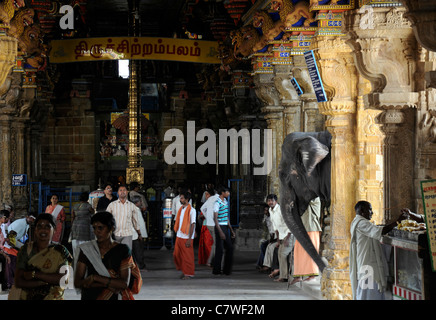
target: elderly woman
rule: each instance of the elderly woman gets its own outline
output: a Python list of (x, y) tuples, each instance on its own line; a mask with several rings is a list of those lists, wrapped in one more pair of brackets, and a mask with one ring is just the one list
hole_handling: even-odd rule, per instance
[(55, 223), (51, 214), (42, 213), (36, 218), (34, 235), (35, 241), (26, 243), (20, 250), (17, 257), (17, 265), (15, 277), (15, 288), (11, 289), (9, 299), (30, 300), (63, 300), (64, 289), (60, 286), (61, 280), (65, 275), (65, 271), (60, 270), (64, 266), (69, 267), (72, 261), (72, 258), (67, 249), (63, 246), (59, 244), (52, 244), (52, 239), (54, 231)]
[(64, 223), (66, 219), (66, 216), (64, 211), (64, 207), (58, 203), (59, 199), (58, 195), (54, 194), (53, 194), (51, 198), (51, 204), (46, 207), (45, 213), (53, 214), (52, 215), (53, 217), (56, 225), (52, 241), (54, 242), (61, 243), (62, 241), (64, 229)]
[[(75, 287), (81, 289), (82, 300), (134, 300), (133, 295), (139, 292), (142, 284), (142, 279), (138, 268), (135, 264), (132, 257), (130, 249), (127, 245), (115, 242), (113, 234), (116, 227), (115, 220), (112, 214), (108, 212), (103, 211), (97, 213), (92, 216), (91, 221), (96, 239), (82, 244), (78, 247), (79, 251), (77, 259), (74, 281)], [(132, 275), (134, 281), (129, 281)], [(131, 282), (132, 287), (128, 286)]]

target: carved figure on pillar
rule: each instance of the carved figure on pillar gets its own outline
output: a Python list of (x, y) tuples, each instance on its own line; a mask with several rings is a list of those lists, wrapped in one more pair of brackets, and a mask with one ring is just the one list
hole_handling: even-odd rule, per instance
[(4, 26), (9, 27), (10, 23), (10, 22), (14, 16), (16, 11), (25, 6), (25, 4), (24, 0), (4, 0), (0, 5), (0, 20)]

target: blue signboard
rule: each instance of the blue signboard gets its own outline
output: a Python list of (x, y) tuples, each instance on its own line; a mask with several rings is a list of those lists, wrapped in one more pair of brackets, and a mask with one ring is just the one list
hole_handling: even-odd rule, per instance
[(317, 66), (313, 52), (313, 50), (308, 51), (304, 52), (304, 55), (308, 69), (310, 78), (311, 78), (312, 83), (317, 99), (318, 102), (323, 102), (327, 101), (327, 98)]
[(27, 184), (27, 175), (25, 174), (13, 174), (12, 177), (12, 186), (26, 186)]
[(298, 95), (304, 94), (303, 93), (303, 92), (296, 79), (293, 77), (291, 80), (291, 82)]

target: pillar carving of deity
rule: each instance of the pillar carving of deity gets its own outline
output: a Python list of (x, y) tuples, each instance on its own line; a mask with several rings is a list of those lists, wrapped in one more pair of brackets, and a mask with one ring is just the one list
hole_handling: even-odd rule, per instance
[(280, 104), (280, 96), (274, 84), (274, 74), (258, 74), (254, 76), (255, 91), (258, 98), (264, 103), (264, 107), (261, 110), (267, 123), (267, 128), (272, 130), (272, 148), (273, 160), (272, 169), (268, 177), (267, 187), (268, 193), (272, 193), (279, 194), (279, 185), (278, 170), (281, 157), (281, 149), (284, 139), (283, 108)]
[[(365, 107), (383, 111), (377, 118), (385, 135), (384, 148), (384, 202), (385, 214), (383, 222), (387, 222), (399, 215), (401, 207), (412, 207), (414, 195), (413, 184), (413, 142), (414, 110), (409, 108), (416, 107), (418, 100), (418, 93), (414, 91), (414, 74), (416, 69), (414, 53), (416, 48), (416, 43), (410, 23), (403, 16), (406, 8), (400, 7), (378, 7), (364, 13), (353, 11), (344, 13), (344, 29), (347, 33), (347, 42), (353, 49), (359, 71), (361, 75), (370, 81), (372, 89), (370, 93), (363, 95)], [(362, 25), (362, 22), (367, 20), (369, 14), (373, 22), (373, 25)]]
[(332, 135), (331, 156), (331, 190), (330, 225), (330, 234), (327, 238), (326, 246), (322, 254), (327, 260), (329, 264), (323, 271), (321, 283), (323, 296), (330, 300), (336, 300), (351, 299), (351, 288), (348, 270), (348, 265), (350, 234), (349, 228), (354, 214), (354, 207), (356, 195), (356, 143), (354, 133), (358, 79), (358, 75), (350, 49), (341, 37), (317, 36), (312, 39), (312, 48), (316, 53), (316, 57), (319, 64), (322, 80), (329, 100), (318, 104), (320, 112), (327, 117), (326, 122), (326, 127)]

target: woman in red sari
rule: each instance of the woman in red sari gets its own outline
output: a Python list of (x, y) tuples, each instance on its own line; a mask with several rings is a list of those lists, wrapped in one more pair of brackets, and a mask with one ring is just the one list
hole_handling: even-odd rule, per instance
[(49, 213), (52, 214), (54, 220), (56, 225), (53, 236), (52, 241), (54, 242), (61, 243), (63, 235), (64, 227), (64, 223), (66, 219), (66, 214), (65, 216), (64, 208), (62, 205), (58, 204), (59, 199), (58, 195), (54, 194), (53, 194), (51, 198), (51, 204), (46, 207), (45, 213)]

